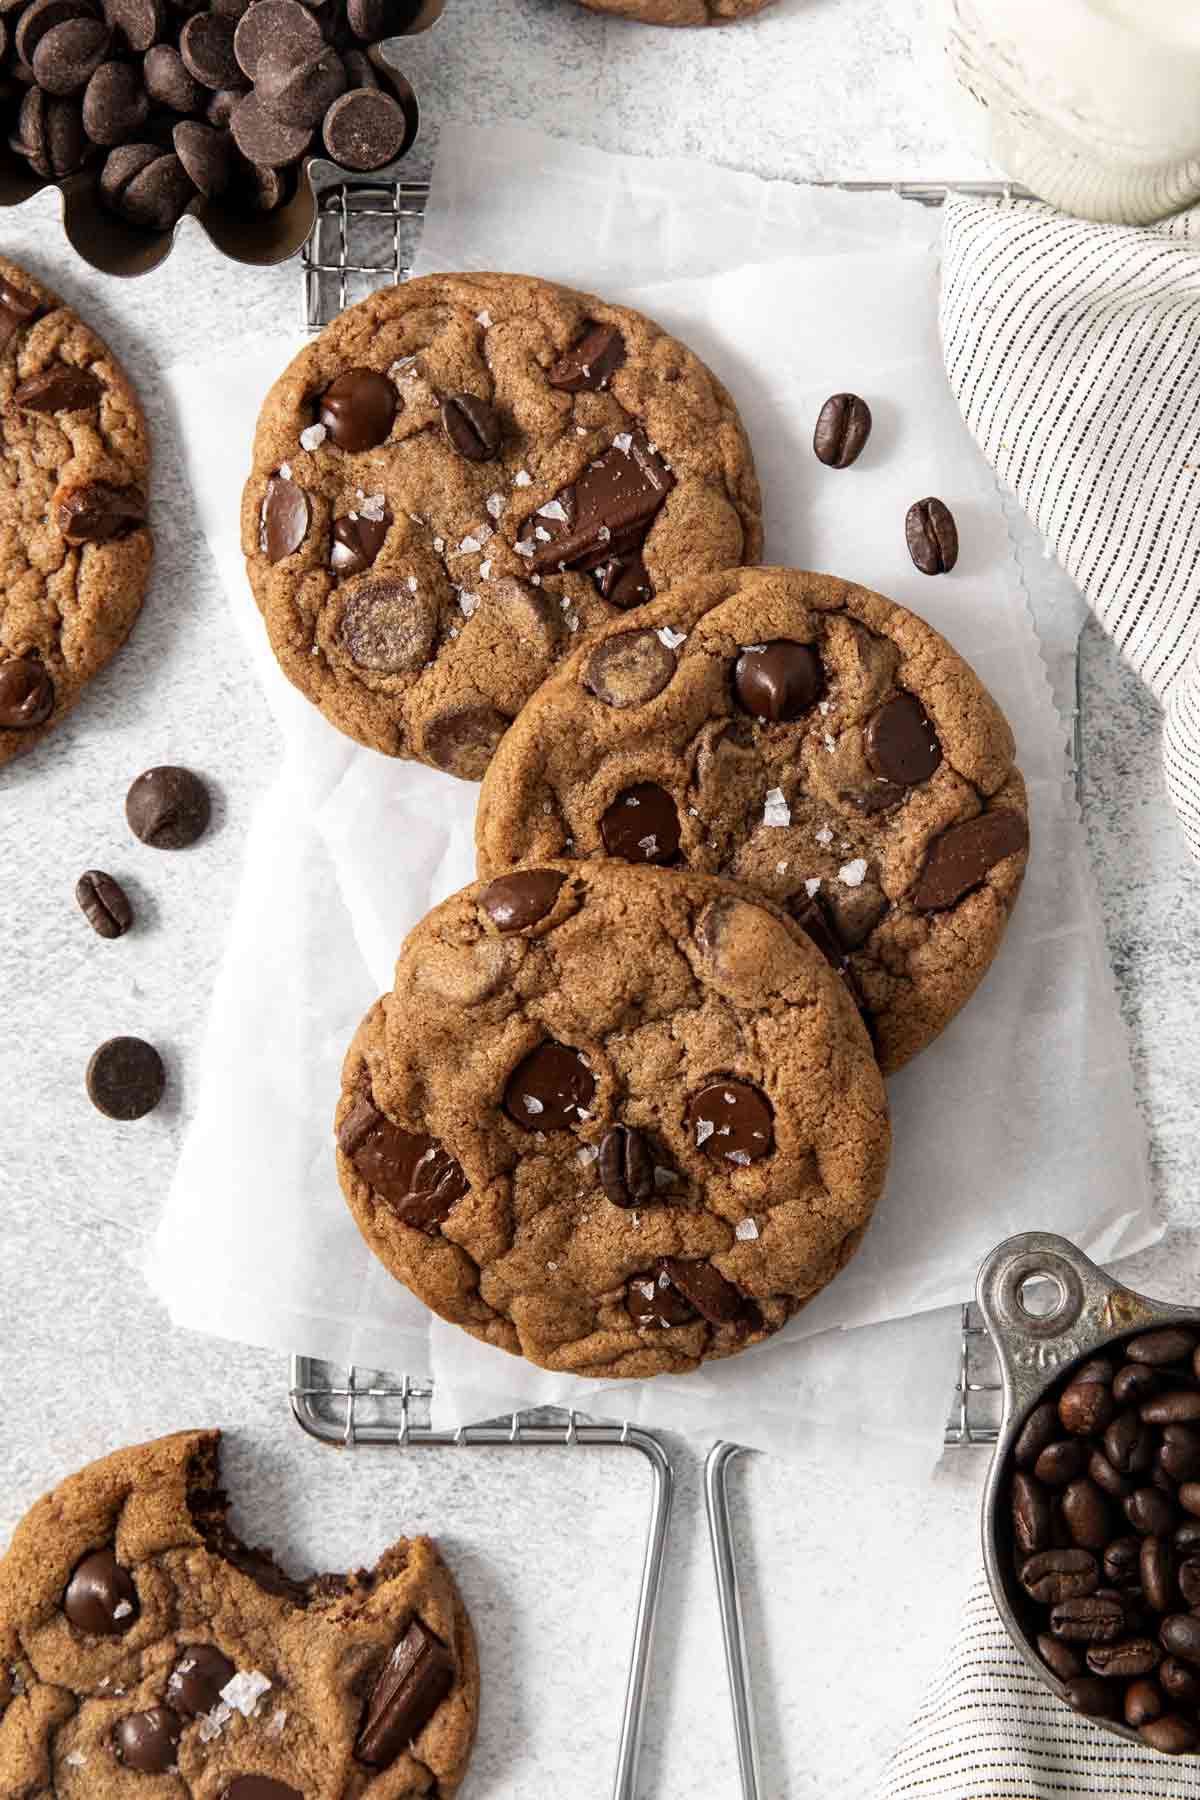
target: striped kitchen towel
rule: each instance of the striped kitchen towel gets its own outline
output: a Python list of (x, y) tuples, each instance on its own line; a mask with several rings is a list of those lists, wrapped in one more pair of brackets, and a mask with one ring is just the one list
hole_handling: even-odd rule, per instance
[(1061, 1800), (1061, 1796), (1128, 1797), (1132, 1800), (1200, 1800), (1200, 1758), (1173, 1758), (1128, 1741), (1076, 1714), (1033, 1675), (1013, 1646), (997, 1614), (985, 1581), (981, 1579), (971, 1594), (954, 1652), (884, 1776), (877, 1800)]
[(945, 208), (940, 317), (947, 372), (966, 422), (1001, 480), (1013, 491), (1124, 656), (1164, 707), (1163, 761), (1166, 783), (1194, 855), (1200, 859), (1200, 207), (1149, 229), (1076, 220), (1039, 203), (955, 197)]

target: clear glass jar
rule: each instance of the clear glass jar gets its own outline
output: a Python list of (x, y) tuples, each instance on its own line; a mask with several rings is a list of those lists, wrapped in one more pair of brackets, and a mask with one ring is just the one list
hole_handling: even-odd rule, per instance
[(942, 0), (944, 42), (953, 91), (981, 150), (1010, 177), (1068, 212), (1091, 218), (1146, 224), (1200, 200), (1200, 0)]

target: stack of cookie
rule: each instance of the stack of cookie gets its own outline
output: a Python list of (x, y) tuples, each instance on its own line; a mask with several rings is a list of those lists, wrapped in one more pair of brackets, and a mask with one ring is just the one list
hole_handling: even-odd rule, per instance
[(1028, 819), (1009, 726), (973, 671), (929, 625), (881, 596), (836, 577), (761, 566), (761, 508), (751, 452), (729, 393), (690, 351), (639, 314), (532, 278), (428, 276), (369, 299), (337, 320), (287, 368), (264, 405), (242, 517), (249, 576), (280, 666), (338, 728), (377, 750), (483, 783), (477, 818), (479, 881), (432, 910), (401, 947), (393, 988), (372, 1007), (350, 1046), (336, 1118), (341, 1185), (363, 1235), (388, 1269), (445, 1319), (550, 1369), (600, 1377), (682, 1372), (768, 1337), (835, 1276), (860, 1242), (885, 1179), (891, 1137), (883, 1079), (932, 1041), (976, 989), (997, 949), (1024, 874)]

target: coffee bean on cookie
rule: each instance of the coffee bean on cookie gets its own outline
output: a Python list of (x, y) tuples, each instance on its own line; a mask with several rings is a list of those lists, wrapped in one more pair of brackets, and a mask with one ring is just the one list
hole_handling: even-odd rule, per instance
[(367, 518), (361, 513), (341, 516), (333, 521), (330, 566), (337, 575), (347, 577), (364, 572), (374, 564), (393, 522), (391, 511), (385, 506), (381, 518)]
[[(206, 90), (188, 71), (177, 49), (169, 44), (156, 44), (146, 52), (142, 66), (143, 81), (152, 100), (176, 113), (187, 114), (199, 111), (203, 105)], [(258, 0), (263, 5), (267, 0)]]
[(108, 1117), (122, 1121), (133, 1121), (146, 1115), (158, 1105), (165, 1087), (165, 1070), (158, 1052), (142, 1039), (125, 1036), (108, 1040), (93, 1053), (86, 1070), (86, 1087), (93, 1104)]
[(538, 922), (553, 910), (563, 883), (564, 876), (552, 870), (527, 870), (496, 878), (483, 889), (480, 896), (481, 907), (499, 931), (507, 932), (523, 930)]
[(823, 691), (824, 677), (819, 657), (811, 646), (785, 641), (776, 641), (744, 648), (734, 669), (734, 688), (739, 705), (748, 713), (774, 723), (795, 718), (815, 704)]
[(13, 658), (0, 661), (0, 731), (22, 731), (31, 729), (45, 722), (53, 710), (55, 695), (53, 680), (42, 664), (31, 658)]
[(626, 361), (626, 349), (622, 334), (616, 325), (594, 322), (588, 325), (576, 343), (553, 363), (547, 376), (550, 386), (566, 392), (595, 391), (606, 387), (611, 377)]
[(91, 1636), (118, 1636), (129, 1630), (136, 1620), (138, 1609), (137, 1591), (128, 1570), (121, 1565), (111, 1549), (101, 1549), (88, 1554), (75, 1566), (63, 1595), (62, 1610), (72, 1625)]
[(323, 132), (325, 146), (331, 157), (343, 167), (361, 172), (378, 170), (398, 157), (404, 148), (408, 133), (408, 123), (404, 111), (396, 99), (380, 90), (361, 88), (344, 94), (334, 102), (325, 117)]
[(984, 880), (992, 868), (1005, 859), (1024, 850), (1028, 842), (1028, 829), (1023, 818), (1012, 812), (996, 809), (944, 831), (931, 845), (914, 892), (914, 904), (920, 912), (941, 910), (950, 907)]
[(830, 397), (820, 409), (814, 433), (813, 449), (819, 461), (831, 468), (844, 469), (852, 465), (864, 450), (872, 425), (871, 412), (866, 402), (853, 393), (840, 393)]
[[(308, 148), (312, 134), (310, 128), (288, 124), (269, 113), (256, 91), (252, 91), (239, 100), (231, 115), (230, 128), (239, 151), (251, 163), (278, 169), (297, 160)], [(269, 0), (258, 0), (258, 4), (267, 4)]]
[(928, 779), (942, 762), (941, 746), (932, 724), (919, 701), (912, 694), (899, 694), (876, 710), (868, 722), (864, 734), (864, 750), (869, 765), (878, 776), (901, 786), (916, 785)]
[(256, 80), (260, 59), (267, 50), (276, 47), (287, 47), (297, 55), (307, 52), (319, 52), (324, 42), (321, 28), (313, 14), (297, 0), (256, 0), (237, 22), (234, 40), (235, 56), (241, 72), (251, 82)]
[(130, 927), (133, 921), (132, 907), (125, 891), (115, 879), (103, 871), (89, 869), (78, 879), (75, 891), (77, 901), (87, 920), (97, 934), (107, 939), (115, 939), (123, 935)]
[(143, 524), (145, 519), (145, 499), (138, 490), (117, 488), (105, 482), (95, 482), (67, 493), (58, 502), (55, 514), (58, 527), (68, 544), (105, 542)]
[(45, 92), (62, 97), (80, 94), (87, 86), (92, 76), (104, 61), (110, 42), (109, 30), (102, 20), (91, 18), (76, 18), (55, 26), (41, 37), (35, 50), (32, 68), (38, 84)]
[(770, 1105), (759, 1089), (741, 1080), (723, 1078), (708, 1084), (688, 1101), (687, 1118), (696, 1147), (703, 1149), (706, 1156), (744, 1167), (766, 1156), (773, 1149), (773, 1125)]
[(677, 809), (671, 796), (657, 783), (638, 783), (619, 794), (606, 810), (600, 822), (601, 835), (609, 855), (636, 863), (667, 864), (678, 852), (681, 833)]
[(311, 516), (310, 502), (303, 489), (289, 478), (277, 474), (269, 481), (264, 498), (260, 522), (260, 548), (271, 563), (277, 563), (297, 550), (306, 538)]
[(357, 453), (382, 444), (390, 435), (397, 410), (398, 396), (393, 383), (385, 376), (370, 368), (351, 368), (335, 379), (322, 394), (319, 407), (319, 419), (333, 443), (346, 452)]
[(481, 462), (494, 458), (500, 446), (501, 438), (500, 422), (494, 408), (488, 402), (468, 393), (450, 395), (441, 405), (441, 420), (447, 439), (458, 454), (470, 461)]
[(150, 98), (139, 72), (133, 65), (114, 61), (107, 61), (100, 64), (89, 81), (82, 101), (82, 120), (85, 131), (92, 142), (104, 146), (115, 146), (135, 137), (144, 125), (150, 110)]
[(176, 1762), (178, 1742), (182, 1732), (182, 1723), (169, 1708), (158, 1706), (144, 1712), (128, 1715), (118, 1722), (113, 1733), (113, 1741), (118, 1760), (123, 1766), (143, 1774), (162, 1774), (172, 1769)]
[(668, 686), (677, 667), (675, 654), (654, 632), (646, 630), (610, 636), (591, 654), (583, 674), (583, 685), (600, 701), (614, 707), (638, 706), (649, 702)]
[(930, 576), (952, 571), (958, 559), (959, 547), (957, 528), (953, 515), (940, 499), (931, 497), (913, 504), (906, 517), (905, 530), (906, 540), (912, 561), (919, 571)]
[(209, 198), (219, 197), (229, 188), (234, 174), (235, 154), (230, 134), (194, 120), (182, 120), (175, 126), (172, 138), (175, 151), (188, 176), (200, 193)]
[(631, 1208), (652, 1198), (655, 1191), (654, 1163), (647, 1142), (640, 1132), (621, 1125), (610, 1127), (600, 1141), (598, 1161), (601, 1184), (608, 1199), (617, 1206)]
[(456, 1665), (443, 1643), (418, 1620), (414, 1620), (384, 1663), (368, 1696), (365, 1715), (355, 1746), (355, 1758), (368, 1767), (388, 1768), (417, 1738), (452, 1687)]
[(191, 846), (203, 835), (210, 821), (211, 805), (207, 788), (200, 778), (186, 768), (163, 764), (145, 771), (131, 785), (126, 798), (126, 815), (130, 828), (141, 841), (155, 848), (175, 850)]
[(468, 1192), (468, 1184), (459, 1164), (427, 1136), (403, 1131), (386, 1118), (368, 1099), (361, 1098), (346, 1117), (338, 1132), (338, 1146), (373, 1191), (379, 1193), (402, 1222), (429, 1233), (435, 1230), (449, 1214), (454, 1204)]

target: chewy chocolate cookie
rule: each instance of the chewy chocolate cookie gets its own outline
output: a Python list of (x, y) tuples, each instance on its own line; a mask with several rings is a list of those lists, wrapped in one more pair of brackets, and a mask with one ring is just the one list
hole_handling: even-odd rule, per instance
[(75, 704), (85, 684), (120, 648), (140, 610), (151, 558), (151, 537), (145, 523), (150, 451), (145, 420), (130, 382), (103, 342), (46, 287), (0, 256), (0, 766), (31, 747)]
[(474, 1634), (453, 1581), (430, 1539), (399, 1540), (371, 1571), (293, 1580), (263, 1551), (243, 1547), (227, 1525), (216, 1432), (184, 1432), (110, 1455), (64, 1481), (25, 1515), (0, 1566), (0, 1793), (14, 1799), (115, 1800), (138, 1793), (196, 1796), (194, 1800), (349, 1800), (455, 1794), (462, 1778), (475, 1731), (479, 1681)]
[(525, 860), (609, 856), (715, 873), (750, 885), (790, 909), (849, 982), (871, 1026), (884, 1072), (894, 1071), (937, 1036), (974, 991), (996, 953), (1022, 881), (1028, 840), (1025, 793), (1008, 724), (972, 670), (929, 625), (876, 593), (832, 577), (782, 569), (736, 570), (677, 589), (578, 654), (530, 703), (491, 767), (476, 816), (480, 874), (493, 876)]
[(763, 10), (773, 0), (580, 0), (591, 10), (609, 13), (645, 23), (666, 26), (698, 26), (730, 23)]
[(282, 670), (341, 731), (380, 751), (414, 758), (468, 779), (481, 777), (501, 736), (541, 681), (585, 636), (679, 580), (758, 557), (761, 547), (760, 500), (749, 448), (730, 395), (691, 352), (634, 312), (541, 280), (503, 274), (424, 277), (373, 295), (338, 318), (291, 363), (264, 403), (243, 504), (242, 533), (250, 580)]
[(800, 928), (778, 909), (720, 881), (598, 862), (527, 868), (462, 890), (425, 917), (401, 948), (394, 986), (367, 1014), (347, 1054), (337, 1115), (338, 1173), (361, 1233), (389, 1270), (440, 1315), (480, 1338), (548, 1368), (589, 1376), (639, 1377), (688, 1370), (768, 1337), (838, 1273), (858, 1246), (882, 1187), (891, 1143), (886, 1100), (870, 1042), (846, 990)]

